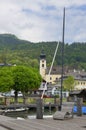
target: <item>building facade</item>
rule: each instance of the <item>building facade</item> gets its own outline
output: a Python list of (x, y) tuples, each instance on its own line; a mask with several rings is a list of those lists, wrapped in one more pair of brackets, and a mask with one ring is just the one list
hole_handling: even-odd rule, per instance
[[(47, 67), (46, 63), (47, 65), (46, 60), (46, 56), (43, 50), (40, 55), (40, 73), (43, 79), (44, 80), (49, 84), (54, 84), (52, 85), (56, 84), (57, 84), (57, 83), (61, 78), (61, 67), (52, 67), (51, 73), (50, 71), (49, 73), (50, 69), (51, 68)], [(75, 81), (74, 90), (79, 90), (86, 89), (86, 72), (83, 70), (77, 70), (73, 69), (75, 70), (72, 69), (72, 70), (68, 68), (64, 68), (64, 75), (65, 77), (72, 76), (73, 76)], [(65, 80), (64, 78), (63, 80)]]
[(66, 72), (66, 76), (73, 76), (75, 81), (74, 88), (74, 90), (81, 90), (86, 89), (86, 72), (83, 70), (74, 70), (76, 69), (72, 70), (67, 73)]
[(49, 72), (50, 70), (51, 69), (47, 67), (46, 62), (46, 54), (45, 56), (44, 51), (42, 51), (40, 55), (40, 73), (42, 77), (47, 83), (51, 84), (55, 84), (58, 79), (61, 78), (61, 74), (56, 71), (58, 70), (54, 67), (55, 68), (52, 68), (51, 72)]

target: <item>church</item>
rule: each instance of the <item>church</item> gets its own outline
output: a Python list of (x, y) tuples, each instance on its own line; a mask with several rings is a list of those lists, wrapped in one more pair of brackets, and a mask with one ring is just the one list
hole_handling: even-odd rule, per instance
[[(40, 75), (42, 76), (43, 80), (47, 82), (49, 84), (55, 84), (57, 80), (58, 81), (61, 77), (61, 70), (58, 69), (58, 67), (52, 67), (52, 69), (50, 73), (49, 74), (50, 68), (47, 67), (46, 59), (46, 55), (42, 49), (42, 51), (40, 55)], [(60, 67), (60, 69), (61, 69), (61, 68)]]
[[(43, 80), (43, 81), (39, 89), (40, 91), (44, 91), (45, 89), (45, 93), (43, 94), (48, 95), (59, 95), (60, 97), (60, 91), (57, 89), (60, 89), (61, 85), (61, 73), (62, 69), (61, 71), (62, 68), (58, 66), (58, 67), (53, 66), (51, 72), (50, 71), (50, 66), (48, 69), (46, 61), (46, 56), (43, 50), (42, 51), (40, 55), (40, 68), (39, 66), (40, 70), (40, 75), (42, 76)], [(67, 97), (69, 95), (68, 92), (62, 92), (63, 97)]]

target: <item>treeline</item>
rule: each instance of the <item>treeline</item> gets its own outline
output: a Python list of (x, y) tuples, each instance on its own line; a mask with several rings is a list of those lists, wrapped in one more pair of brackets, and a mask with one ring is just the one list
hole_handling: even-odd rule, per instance
[[(54, 53), (56, 48), (57, 42), (55, 41), (50, 42), (46, 42), (32, 43), (33, 42), (18, 39), (15, 35), (9, 34), (1, 34), (0, 37), (0, 63), (7, 63), (19, 65), (23, 65), (35, 67), (39, 67), (39, 57), (42, 50), (43, 49), (46, 55), (47, 65), (48, 66), (50, 66), (53, 58)], [(73, 43), (71, 44), (65, 44), (64, 47), (64, 64), (72, 68), (79, 69), (85, 69), (86, 71), (86, 43)], [(61, 65), (61, 41), (57, 52), (56, 58), (54, 64), (55, 66), (60, 65)]]

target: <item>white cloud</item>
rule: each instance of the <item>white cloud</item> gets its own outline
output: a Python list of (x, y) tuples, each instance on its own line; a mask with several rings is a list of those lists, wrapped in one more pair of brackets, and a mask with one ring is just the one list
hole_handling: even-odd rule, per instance
[(65, 5), (66, 9), (66, 21), (65, 38), (65, 42), (82, 41), (82, 42), (86, 41), (86, 35), (85, 37), (86, 31), (86, 8), (86, 1), (84, 0), (59, 0), (61, 1), (57, 0), (0, 0), (0, 33), (10, 33), (14, 34), (20, 38), (34, 42), (43, 41), (53, 41), (62, 40), (62, 24), (63, 8)]

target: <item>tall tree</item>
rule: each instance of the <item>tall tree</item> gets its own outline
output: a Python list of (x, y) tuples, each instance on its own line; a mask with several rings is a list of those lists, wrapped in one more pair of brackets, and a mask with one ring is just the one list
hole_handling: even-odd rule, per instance
[(2, 67), (4, 68), (0, 68), (0, 90), (1, 92), (5, 92), (10, 91), (12, 86), (13, 86), (14, 82), (13, 80), (11, 68), (9, 67)]
[(13, 89), (15, 90), (15, 102), (17, 102), (17, 99), (18, 91), (21, 91), (23, 93), (24, 99), (26, 95), (27, 95), (28, 91), (34, 90), (39, 88), (41, 81), (41, 77), (39, 73), (35, 69), (24, 66), (15, 66), (15, 68), (14, 66), (12, 70), (14, 79), (14, 84), (12, 88)]
[(68, 78), (63, 81), (64, 90), (66, 90), (70, 91), (74, 89), (74, 84), (75, 82), (73, 77), (72, 76), (68, 76)]

